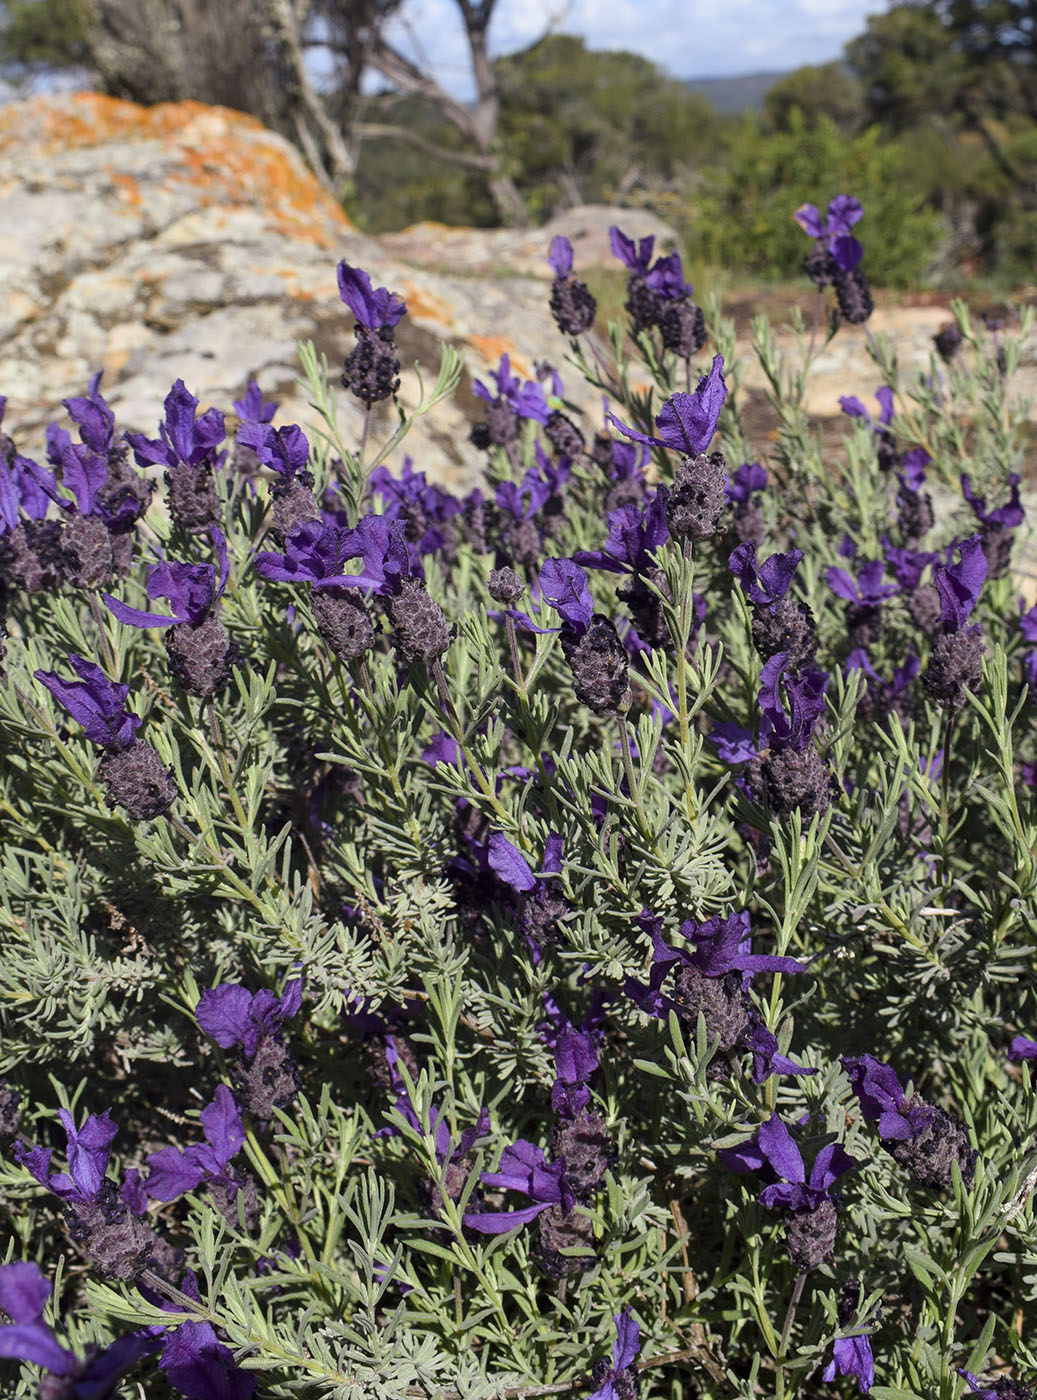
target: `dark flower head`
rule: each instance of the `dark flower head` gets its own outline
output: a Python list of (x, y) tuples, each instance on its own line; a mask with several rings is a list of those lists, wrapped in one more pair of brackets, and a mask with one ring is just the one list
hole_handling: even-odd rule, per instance
[(69, 654), (68, 661), (81, 679), (69, 682), (55, 672), (35, 671), (35, 678), (48, 689), (61, 706), (83, 727), (87, 740), (107, 748), (126, 749), (133, 743), (135, 734), (142, 721), (140, 717), (126, 710), (125, 705), (130, 686), (113, 683), (97, 665), (75, 654)]
[(159, 440), (150, 440), (139, 434), (126, 434), (139, 465), (162, 465), (172, 469), (181, 466), (196, 468), (210, 458), (213, 451), (226, 437), (224, 415), (214, 408), (196, 418), (199, 400), (188, 391), (183, 381), (178, 379), (164, 401), (165, 417), (159, 428)]
[[(854, 264), (849, 271), (837, 265), (833, 277), (833, 282), (841, 315), (848, 324), (855, 325), (865, 324), (874, 310), (874, 302), (868, 282), (862, 270)], [(840, 239), (837, 243), (837, 250), (832, 254), (839, 263), (838, 245), (852, 244), (855, 250), (861, 246), (853, 239)]]
[(219, 563), (219, 576), (213, 564), (195, 565), (163, 561), (151, 568), (146, 587), (150, 599), (162, 598), (169, 601), (173, 615), (147, 612), (133, 608), (107, 594), (101, 595), (110, 611), (123, 623), (140, 628), (186, 624), (197, 626), (209, 616), (225, 589), (229, 574), (229, 564), (225, 538), (222, 531), (214, 526), (210, 528), (210, 537), (216, 550)]
[(709, 374), (702, 377), (694, 393), (676, 393), (665, 403), (656, 420), (661, 436), (653, 437), (630, 428), (609, 412), (608, 419), (620, 432), (633, 441), (674, 450), (693, 458), (706, 451), (715, 433), (727, 391), (723, 373), (723, 357), (716, 355)]
[(940, 595), (942, 624), (945, 631), (949, 632), (961, 629), (975, 607), (988, 573), (988, 563), (983, 551), (981, 534), (976, 534), (958, 544), (959, 562), (935, 570), (933, 582)]
[(341, 299), (353, 313), (359, 325), (368, 331), (392, 330), (406, 313), (406, 305), (402, 298), (384, 287), (373, 289), (370, 276), (360, 268), (352, 267), (344, 260), (338, 264), (337, 277)]

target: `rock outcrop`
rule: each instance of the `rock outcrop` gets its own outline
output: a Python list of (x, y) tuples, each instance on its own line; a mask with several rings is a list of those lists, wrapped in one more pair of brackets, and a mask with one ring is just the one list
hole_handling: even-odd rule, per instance
[[(313, 421), (297, 382), (297, 341), (312, 339), (336, 373), (352, 344), (351, 317), (339, 299), (334, 268), (343, 257), (406, 298), (409, 313), (398, 332), (405, 404), (418, 393), (413, 362), (434, 378), (444, 340), (465, 351), (466, 375), (458, 401), (442, 405), (407, 441), (406, 450), (437, 478), (466, 486), (478, 476), (483, 458), (466, 440), (474, 404), (467, 386), (509, 353), (518, 372), (532, 376), (534, 357), (566, 350), (548, 312), (544, 279), (505, 273), (546, 269), (544, 232), (526, 237), (513, 254), (506, 235), (482, 234), (478, 260), (457, 254), (465, 233), (412, 231), (399, 248), (362, 236), (311, 176), (294, 148), (247, 115), (190, 102), (146, 107), (83, 92), (32, 100), (0, 108), (0, 392), (8, 396), (5, 425), (24, 451), (39, 451), (46, 422), (61, 416), (60, 399), (83, 392), (92, 373), (104, 368), (103, 388), (122, 427), (154, 434), (166, 390), (180, 376), (203, 403), (227, 410), (252, 376), (282, 405), (278, 421)], [(346, 440), (360, 429), (361, 406), (342, 392), (340, 420)], [(396, 423), (390, 405), (372, 431), (387, 436)]]
[[(434, 378), (443, 341), (464, 350), (467, 367), (460, 394), (422, 423), (405, 445), (420, 467), (460, 488), (478, 479), (484, 460), (467, 440), (476, 407), (469, 386), (509, 352), (516, 370), (529, 378), (541, 356), (560, 364), (567, 349), (548, 312), (546, 248), (557, 231), (574, 241), (577, 269), (608, 261), (608, 227), (617, 218), (631, 235), (655, 234), (661, 251), (672, 245), (672, 231), (648, 213), (594, 208), (572, 210), (547, 228), (532, 232), (456, 229), (427, 224), (376, 239), (363, 236), (313, 178), (292, 146), (240, 112), (188, 102), (151, 108), (85, 93), (38, 98), (0, 108), (0, 393), (9, 397), (4, 425), (25, 452), (39, 452), (46, 422), (61, 416), (60, 399), (83, 392), (92, 373), (104, 368), (103, 390), (123, 427), (154, 434), (167, 388), (180, 377), (203, 403), (227, 410), (252, 376), (282, 406), (278, 421), (312, 424), (314, 416), (297, 385), (296, 341), (313, 339), (337, 375), (352, 342), (351, 317), (338, 298), (334, 267), (343, 257), (406, 298), (409, 312), (398, 331), (405, 405), (418, 394), (413, 362)], [(844, 328), (817, 364), (810, 390), (810, 411), (835, 415), (840, 393), (870, 394), (877, 381), (859, 328)], [(875, 325), (895, 333), (902, 366), (926, 368), (932, 333), (947, 316), (940, 308), (922, 308), (901, 316), (898, 310), (876, 312)], [(340, 420), (346, 441), (360, 431), (361, 406), (341, 391)], [(597, 425), (601, 399), (571, 377), (567, 385)], [(396, 422), (390, 405), (373, 424), (373, 441), (388, 436)], [(1037, 344), (1025, 375), (1037, 384)], [(763, 382), (757, 369), (749, 369), (748, 386)]]

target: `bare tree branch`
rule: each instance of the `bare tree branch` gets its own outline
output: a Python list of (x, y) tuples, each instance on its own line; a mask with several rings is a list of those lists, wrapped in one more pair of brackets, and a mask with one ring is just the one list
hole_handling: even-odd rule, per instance
[(435, 144), (411, 129), (403, 126), (387, 123), (375, 123), (363, 121), (356, 124), (355, 131), (359, 138), (374, 138), (385, 137), (403, 140), (424, 153), (450, 163), (482, 172), (493, 170), (497, 166), (494, 156), (452, 150)]

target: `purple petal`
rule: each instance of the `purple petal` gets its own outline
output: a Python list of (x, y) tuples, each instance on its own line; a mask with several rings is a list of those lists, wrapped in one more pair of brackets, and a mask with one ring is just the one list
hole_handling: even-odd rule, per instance
[(571, 560), (548, 558), (541, 567), (539, 578), (544, 597), (571, 626), (584, 630), (590, 625), (594, 610), (585, 572)]
[(0, 1308), (16, 1322), (29, 1323), (39, 1319), (52, 1290), (51, 1285), (35, 1263), (15, 1261), (0, 1268)]
[(836, 264), (844, 271), (852, 271), (860, 262), (863, 256), (863, 247), (857, 239), (847, 234), (834, 239), (830, 246), (830, 253)]
[(957, 630), (962, 627), (976, 605), (988, 572), (988, 563), (982, 549), (982, 536), (977, 533), (959, 544), (959, 563), (935, 570), (934, 582), (941, 599), (941, 619), (945, 630)]
[(242, 1121), (230, 1089), (222, 1084), (216, 1088), (213, 1102), (203, 1109), (200, 1116), (205, 1136), (212, 1148), (221, 1167), (226, 1167), (242, 1146), (245, 1136)]
[(40, 1321), (0, 1326), (0, 1357), (27, 1361), (57, 1375), (69, 1375), (79, 1364), (74, 1354), (61, 1348), (47, 1325)]
[(143, 1186), (150, 1198), (163, 1202), (170, 1202), (196, 1189), (206, 1175), (205, 1169), (194, 1146), (182, 1152), (174, 1146), (169, 1146), (145, 1158), (150, 1172)]
[(657, 419), (661, 438), (667, 445), (689, 456), (694, 456), (706, 450), (714, 435), (727, 392), (723, 372), (723, 357), (717, 354), (714, 358), (710, 372), (700, 380), (698, 387), (693, 394), (678, 393), (672, 396), (663, 407)]
[(863, 208), (856, 198), (845, 195), (837, 195), (830, 201), (827, 212), (828, 234), (847, 234), (863, 215)]
[(811, 203), (804, 203), (795, 212), (792, 217), (809, 236), (819, 239), (825, 235), (825, 228), (819, 211), (816, 206)]
[(490, 836), (488, 843), (488, 864), (501, 880), (517, 891), (528, 892), (536, 887), (536, 879), (528, 863), (515, 846), (502, 833), (496, 832)]
[(228, 1049), (244, 1041), (251, 1025), (252, 994), (245, 987), (235, 984), (221, 984), (215, 988), (203, 991), (196, 1008), (196, 1018), (201, 1029), (223, 1048)]
[(127, 625), (143, 629), (154, 626), (166, 627), (185, 620), (177, 617), (143, 611), (132, 607), (105, 593), (101, 593), (102, 600), (111, 613), (121, 622)]
[(85, 1121), (82, 1129), (77, 1131), (72, 1116), (67, 1110), (61, 1109), (57, 1113), (67, 1132), (67, 1154), (70, 1175), (83, 1196), (92, 1199), (99, 1190), (107, 1169), (111, 1143), (119, 1130), (110, 1120), (108, 1109), (101, 1115), (89, 1115)]
[(631, 1365), (639, 1353), (640, 1347), (640, 1329), (629, 1308), (613, 1317), (617, 1330), (617, 1340), (614, 1345), (612, 1354), (614, 1371), (618, 1373)]
[(508, 1212), (497, 1212), (464, 1214), (463, 1225), (480, 1233), (493, 1235), (502, 1234), (530, 1222), (555, 1203), (549, 1201)]
[(557, 276), (565, 277), (572, 271), (573, 263), (573, 252), (571, 242), (562, 235), (557, 235), (552, 240), (548, 260), (550, 266)]
[(218, 1341), (210, 1323), (186, 1322), (169, 1333), (158, 1364), (172, 1385), (190, 1400), (247, 1400), (255, 1393), (257, 1376), (240, 1370), (234, 1363), (233, 1355), (227, 1347)]
[(1037, 1059), (1037, 1042), (1020, 1035), (1016, 1035), (1011, 1042), (1009, 1052), (1009, 1058), (1014, 1061), (1021, 1061), (1025, 1059)]
[(806, 1177), (802, 1156), (788, 1129), (776, 1114), (759, 1126), (757, 1137), (761, 1152), (774, 1170), (784, 1181), (791, 1183), (805, 1183)]

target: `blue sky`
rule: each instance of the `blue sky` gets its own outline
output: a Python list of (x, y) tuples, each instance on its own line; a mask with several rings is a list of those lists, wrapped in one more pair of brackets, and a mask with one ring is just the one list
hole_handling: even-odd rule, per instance
[[(676, 77), (727, 76), (762, 70), (783, 70), (839, 58), (844, 42), (862, 32), (868, 15), (887, 9), (886, 0), (499, 0), (490, 33), (492, 51), (502, 53), (526, 46), (552, 27), (558, 32), (581, 34), (593, 49), (629, 49), (652, 59)], [(394, 36), (409, 52), (422, 49), (444, 84), (460, 96), (469, 92), (465, 47), (454, 0), (406, 0), (403, 10), (404, 21), (394, 27)]]

